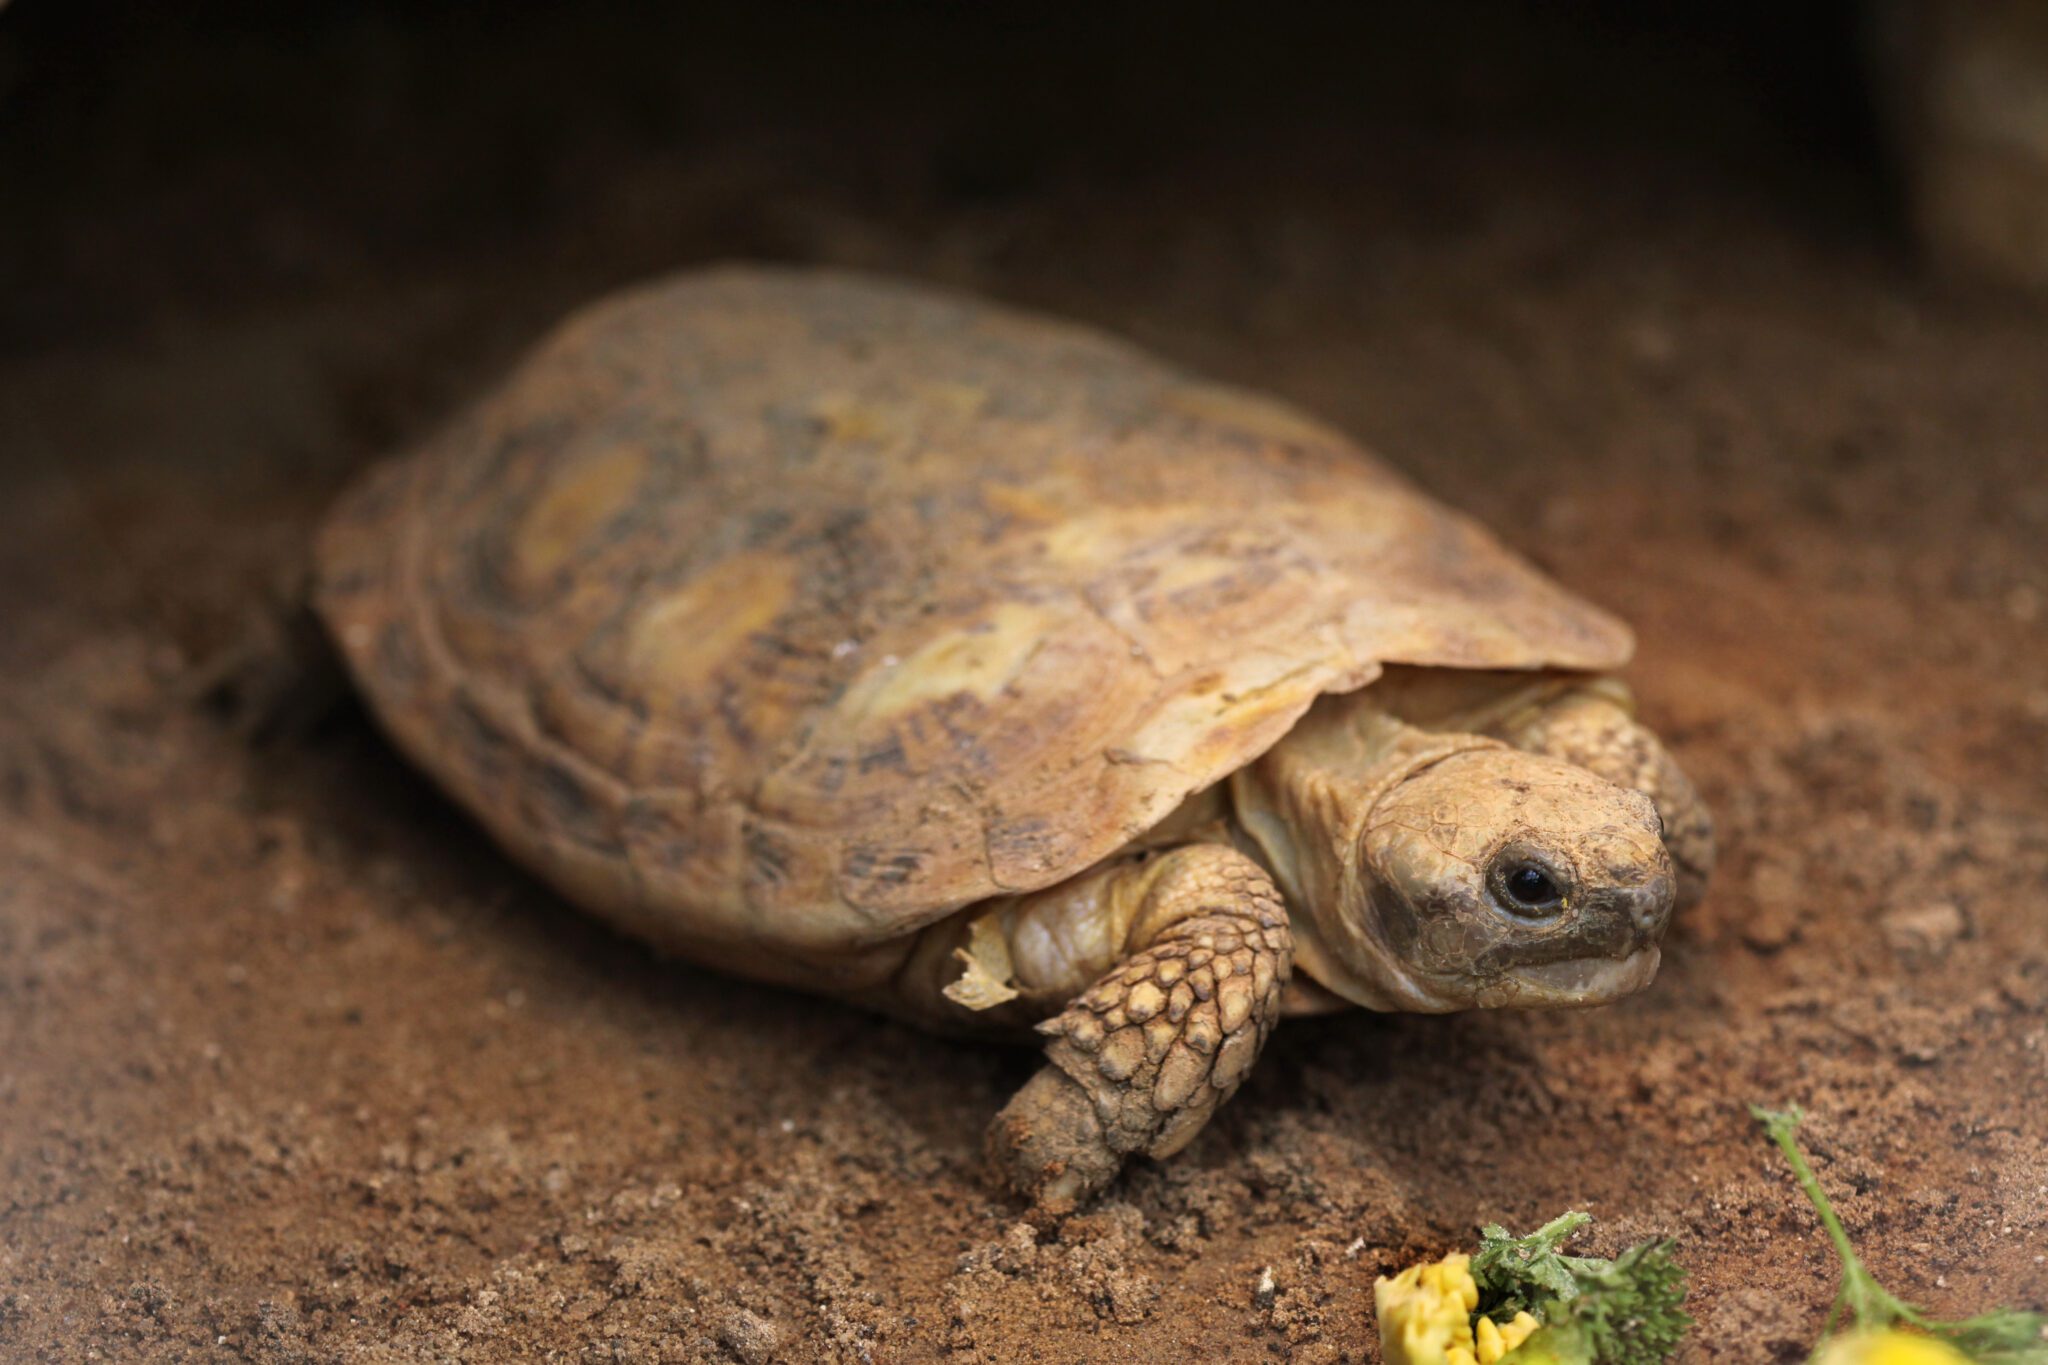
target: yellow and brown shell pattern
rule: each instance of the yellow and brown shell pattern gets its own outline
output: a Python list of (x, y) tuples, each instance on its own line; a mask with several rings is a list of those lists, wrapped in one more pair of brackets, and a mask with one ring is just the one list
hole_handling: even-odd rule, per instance
[(342, 502), (320, 541), (319, 605), (373, 710), (400, 745), (510, 850), (571, 897), (648, 937), (717, 966), (827, 988), (859, 989), (883, 946), (968, 903), (1054, 883), (1096, 862), (1277, 741), (1320, 693), (1362, 687), (1388, 662), (1486, 668), (1619, 666), (1631, 649), (1624, 626), (1571, 596), (1338, 434), (1276, 403), (1191, 377), (1097, 332), (922, 288), (829, 272), (731, 268), (664, 281), (605, 300), (562, 325), (508, 379), (418, 452), (376, 470)]

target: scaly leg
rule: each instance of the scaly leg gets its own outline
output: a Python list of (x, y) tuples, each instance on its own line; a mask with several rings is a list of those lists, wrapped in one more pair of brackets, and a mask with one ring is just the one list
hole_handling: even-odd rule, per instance
[(1046, 1212), (1064, 1212), (1110, 1181), (1130, 1154), (1166, 1157), (1184, 1147), (1245, 1078), (1278, 1017), (1293, 950), (1284, 903), (1269, 877), (1245, 855), (1220, 844), (1195, 844), (1107, 869), (1095, 879), (1083, 901), (1068, 887), (1024, 898), (1004, 916), (1013, 956), (1044, 958), (1046, 944), (1077, 937), (1059, 932), (1083, 902), (1126, 926), (1120, 937), (1121, 958), (1038, 1030), (1048, 1036), (1047, 1063), (999, 1114), (989, 1130), (989, 1155), (999, 1177)]

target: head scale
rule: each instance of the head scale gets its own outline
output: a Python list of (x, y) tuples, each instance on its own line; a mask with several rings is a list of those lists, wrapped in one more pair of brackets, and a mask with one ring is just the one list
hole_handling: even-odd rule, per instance
[(1357, 830), (1340, 900), (1351, 931), (1341, 949), (1353, 968), (1400, 1009), (1446, 1011), (1478, 1007), (1600, 1004), (1631, 994), (1654, 978), (1676, 883), (1654, 804), (1642, 793), (1618, 787), (1577, 766), (1498, 745), (1480, 744), (1420, 760), (1379, 792)]

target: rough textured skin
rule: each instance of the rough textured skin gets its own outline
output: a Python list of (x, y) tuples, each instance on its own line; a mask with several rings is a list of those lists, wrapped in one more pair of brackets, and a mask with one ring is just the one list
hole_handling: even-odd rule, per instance
[(1285, 906), (1268, 876), (1240, 852), (1204, 844), (1169, 853), (1132, 933), (1134, 952), (1058, 1015), (1038, 1026), (1049, 1038), (1046, 1067), (1007, 1105), (990, 1130), (990, 1153), (1000, 1178), (1055, 1213), (1101, 1186), (1127, 1155), (1171, 1156), (1189, 1142), (1248, 1073), (1281, 1013), (1282, 992), (1291, 974), (1293, 947)]
[[(1415, 729), (1373, 707), (1377, 686), (1359, 695), (1328, 698), (1310, 712), (1282, 744), (1231, 778), (1230, 789), (1237, 819), (1292, 910), (1297, 970), (1348, 1001), (1376, 1010), (1447, 1012), (1481, 1007), (1588, 1004), (1613, 999), (1649, 984), (1676, 887), (1656, 810), (1648, 797), (1567, 762), (1467, 732)], [(1560, 892), (1556, 905), (1537, 914), (1510, 911), (1494, 874), (1507, 867), (1533, 862), (1543, 868)]]
[(1613, 698), (1589, 689), (1562, 698), (1534, 712), (1528, 722), (1503, 735), (1519, 747), (1581, 766), (1615, 784), (1648, 794), (1657, 807), (1677, 879), (1676, 903), (1680, 909), (1699, 902), (1717, 859), (1711, 814), (1690, 780), (1655, 735), (1634, 720)]
[(1388, 661), (1470, 667), (1613, 669), (1631, 652), (1626, 628), (1562, 591), (1339, 435), (1271, 402), (1193, 379), (1103, 336), (950, 296), (829, 273), (731, 269), (665, 282), (603, 302), (564, 325), (510, 379), (426, 448), (366, 479), (332, 519), (320, 544), (319, 605), (371, 704), (396, 741), (516, 854), (573, 898), (673, 950), (753, 976), (848, 993), (871, 988), (894, 967), (911, 932), (973, 901), (1050, 885), (1094, 863), (1278, 740), (1320, 693), (1360, 688)]

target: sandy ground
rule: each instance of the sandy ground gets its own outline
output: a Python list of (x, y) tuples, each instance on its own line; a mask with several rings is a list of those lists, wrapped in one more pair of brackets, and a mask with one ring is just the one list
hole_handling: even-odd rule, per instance
[[(1871, 1262), (1900, 1289), (1950, 1310), (2048, 1294), (2048, 318), (1919, 279), (1851, 138), (1720, 52), (1641, 32), (1528, 63), (1519, 36), (1435, 35), (1433, 65), (1381, 54), (1382, 91), (1361, 94), (1311, 23), (1168, 70), (1133, 18), (1044, 84), (1027, 78), (1054, 41), (1025, 33), (996, 93), (930, 55), (968, 39), (911, 24), (849, 67), (843, 32), (636, 41), (556, 15), (490, 34), (372, 13), (289, 44), (159, 28), (92, 55), (62, 27), (0, 38), (16, 119), (3, 165), (32, 195), (9, 221), (0, 411), (0, 1360), (1374, 1360), (1373, 1276), (1469, 1240), (1474, 1223), (1591, 1209), (1598, 1250), (1669, 1234), (1694, 1272), (1697, 1361), (1797, 1360), (1819, 1324), (1834, 1275), (1811, 1218), (1743, 1110), (1751, 1100), (1807, 1105), (1809, 1150)], [(1675, 928), (1656, 987), (1612, 1010), (1560, 1016), (1344, 1017), (1285, 1025), (1242, 1094), (1181, 1158), (1138, 1166), (1091, 1211), (1037, 1232), (980, 1178), (981, 1128), (1034, 1062), (653, 959), (521, 876), (344, 706), (304, 732), (256, 744), (199, 687), (199, 666), (287, 597), (309, 526), (350, 471), (424, 433), (561, 310), (618, 282), (730, 254), (834, 261), (928, 278), (1100, 322), (1215, 375), (1271, 389), (1339, 423), (1639, 629), (1643, 705), (1717, 806), (1726, 854), (1710, 899)]]

